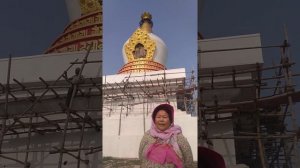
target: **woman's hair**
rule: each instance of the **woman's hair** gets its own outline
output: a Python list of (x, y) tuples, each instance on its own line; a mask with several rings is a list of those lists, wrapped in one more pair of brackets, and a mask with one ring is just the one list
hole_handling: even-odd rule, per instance
[(166, 112), (167, 112), (170, 122), (173, 123), (174, 119), (174, 110), (173, 106), (172, 106), (168, 104), (161, 104), (155, 108), (152, 114), (152, 119), (155, 123), (155, 118), (158, 112), (158, 111), (163, 110)]

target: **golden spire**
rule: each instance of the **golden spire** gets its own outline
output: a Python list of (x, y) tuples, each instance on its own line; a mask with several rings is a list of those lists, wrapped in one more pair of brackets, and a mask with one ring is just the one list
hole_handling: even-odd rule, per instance
[(145, 12), (141, 15), (141, 19), (139, 25), (140, 23), (140, 29), (141, 29), (149, 33), (152, 33), (153, 22), (152, 21), (152, 16), (149, 12)]
[(90, 13), (92, 13), (96, 11), (100, 11), (101, 9), (101, 5), (99, 0), (80, 0), (80, 4), (81, 10), (82, 15), (86, 15)]
[(147, 19), (152, 20), (152, 15), (148, 12), (144, 12), (141, 16), (141, 18), (142, 20)]

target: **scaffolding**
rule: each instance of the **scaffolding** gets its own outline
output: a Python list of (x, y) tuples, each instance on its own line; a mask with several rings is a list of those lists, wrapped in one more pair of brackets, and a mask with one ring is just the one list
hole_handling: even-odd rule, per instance
[[(213, 139), (230, 139), (234, 140), (237, 164), (245, 164), (252, 168), (292, 168), (300, 167), (299, 160), (299, 155), (297, 150), (298, 140), (297, 133), (298, 129), (296, 121), (296, 112), (294, 106), (295, 103), (300, 101), (300, 91), (296, 91), (292, 79), (300, 74), (293, 74), (291, 70), (295, 63), (291, 61), (289, 50), (290, 45), (285, 39), (283, 44), (263, 47), (236, 48), (216, 50), (198, 51), (199, 56), (204, 53), (213, 52), (223, 52), (237, 50), (244, 50), (260, 48), (263, 49), (280, 49), (280, 62), (276, 65), (265, 67), (257, 63), (255, 68), (242, 70), (238, 70), (232, 67), (231, 71), (221, 72), (214, 72), (213, 68), (210, 72), (202, 72), (201, 67), (199, 67), (198, 77), (199, 81), (199, 94), (200, 96), (198, 105), (199, 109), (198, 117), (199, 123), (198, 129), (199, 141), (199, 145), (209, 144), (209, 147), (213, 148)], [(224, 103), (219, 101), (219, 97), (215, 95), (213, 99), (209, 102), (205, 100), (205, 94), (210, 93), (220, 93), (230, 89), (248, 89), (250, 96), (243, 100), (236, 100)], [(211, 136), (208, 130), (209, 125), (213, 123), (217, 124), (221, 121), (232, 121), (233, 127), (233, 135), (225, 135)], [(251, 74), (252, 80), (245, 83), (237, 80), (238, 76), (243, 74)], [(226, 77), (230, 81), (225, 83), (216, 82), (219, 77)], [(270, 77), (271, 71), (275, 71), (274, 76)]]
[[(35, 167), (39, 165), (61, 168), (63, 166), (80, 168), (84, 165), (90, 165), (101, 164), (101, 160), (97, 156), (101, 155), (102, 147), (101, 142), (95, 142), (86, 135), (94, 135), (99, 136), (99, 140), (101, 141), (102, 123), (102, 77), (86, 78), (81, 74), (88, 64), (97, 64), (101, 67), (102, 60), (92, 61), (87, 61), (92, 47), (90, 44), (82, 61), (75, 59), (55, 81), (47, 81), (42, 77), (38, 78), (40, 82), (21, 82), (17, 79), (11, 79), (11, 72), (12, 56), (9, 57), (7, 75), (7, 82), (0, 84), (0, 116), (1, 120), (0, 149), (0, 167), (25, 167), (23, 168)], [(43, 163), (47, 158), (42, 158), (45, 154), (53, 156), (58, 159), (51, 163)], [(79, 68), (77, 74), (70, 78), (66, 75), (74, 73), (69, 71), (76, 66)], [(43, 144), (42, 140), (52, 139), (54, 136), (57, 140), (53, 143)], [(11, 147), (9, 142), (18, 142), (16, 146)], [(94, 160), (89, 160), (89, 156), (93, 156)], [(69, 142), (70, 138), (76, 142)], [(9, 82), (14, 80), (14, 83)]]
[[(148, 107), (150, 107), (152, 103), (163, 103), (178, 102), (173, 105), (179, 109), (195, 116), (197, 111), (195, 108), (197, 102), (195, 93), (196, 93), (197, 86), (196, 85), (195, 72), (193, 71), (187, 73), (191, 77), (182, 77), (186, 73), (184, 72), (170, 72), (162, 71), (161, 73), (149, 74), (145, 73), (135, 74), (129, 74), (124, 78), (122, 82), (111, 82), (106, 80), (106, 76), (103, 77), (103, 91), (104, 111), (108, 111), (108, 113), (104, 113), (104, 115), (110, 115), (114, 110), (114, 113), (123, 109), (127, 109), (125, 115), (131, 115), (130, 109), (136, 105), (142, 105), (142, 108), (138, 110), (142, 114), (150, 114), (149, 110), (153, 109)], [(178, 75), (182, 76), (178, 78), (171, 78), (167, 77), (173, 75)], [(117, 109), (112, 109), (115, 107), (121, 107)]]

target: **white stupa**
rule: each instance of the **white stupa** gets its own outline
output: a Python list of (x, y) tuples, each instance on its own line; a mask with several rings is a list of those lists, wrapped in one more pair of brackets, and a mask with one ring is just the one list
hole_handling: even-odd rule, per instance
[(128, 40), (124, 44), (122, 49), (124, 62), (124, 66), (120, 69), (119, 74), (106, 76), (103, 76), (103, 157), (127, 158), (137, 159), (140, 141), (144, 134), (151, 127), (151, 113), (156, 106), (162, 103), (168, 103), (174, 106), (175, 112), (174, 122), (182, 127), (183, 133), (188, 140), (192, 148), (193, 156), (194, 160), (197, 160), (197, 117), (193, 117), (185, 111), (178, 109), (178, 102), (183, 102), (178, 97), (178, 92), (183, 91), (177, 88), (184, 87), (185, 83), (186, 73), (184, 68), (172, 69), (167, 70), (166, 63), (168, 54), (166, 45), (163, 40), (152, 32), (152, 17), (150, 13), (144, 12), (141, 17), (140, 25)]

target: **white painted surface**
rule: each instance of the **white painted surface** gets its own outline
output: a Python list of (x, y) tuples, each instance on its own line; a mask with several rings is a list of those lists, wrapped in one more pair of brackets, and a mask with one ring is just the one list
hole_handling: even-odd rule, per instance
[[(12, 58), (11, 73), (11, 83), (14, 78), (21, 82), (40, 82), (39, 77), (41, 77), (47, 81), (54, 81), (69, 67), (70, 63), (75, 61), (77, 58), (79, 62), (85, 57), (86, 53), (84, 50), (83, 52), (61, 53), (49, 54), (45, 54), (33, 56), (20, 57)], [(97, 77), (101, 76), (101, 72), (100, 63), (92, 63), (86, 65), (83, 72), (83, 76), (88, 77)], [(0, 83), (5, 84), (7, 79), (8, 59), (0, 59)], [(101, 51), (92, 51), (88, 57), (88, 61), (99, 60), (101, 59)], [(69, 77), (73, 76), (75, 71), (76, 67), (81, 67), (81, 64), (76, 64), (69, 70), (68, 75)]]
[[(123, 115), (121, 117), (121, 125), (120, 122), (120, 114), (115, 114), (109, 117), (107, 115), (103, 116), (103, 156), (109, 156), (121, 158), (138, 158), (138, 154), (139, 146), (141, 140), (144, 134), (144, 120), (143, 115), (139, 115), (135, 116), (131, 115), (127, 116)], [(191, 146), (193, 154), (193, 159), (197, 161), (197, 117), (192, 117), (184, 112), (177, 110), (175, 113), (175, 124), (181, 126), (184, 135), (188, 140), (188, 141)], [(145, 117), (145, 131), (150, 129), (152, 120), (151, 116), (151, 112), (149, 112), (149, 115)], [(120, 129), (120, 136), (119, 133), (119, 127)]]
[(179, 69), (162, 70), (158, 71), (154, 71), (142, 73), (121, 74), (119, 74), (103, 76), (103, 84), (108, 83), (120, 83), (124, 82), (128, 80), (129, 82), (144, 81), (148, 81), (153, 80), (151, 81), (162, 80), (165, 76), (167, 80), (172, 79), (176, 79), (181, 80), (185, 78), (186, 76), (185, 69), (183, 68), (177, 68)]
[[(256, 48), (254, 49), (225, 51), (201, 53), (200, 56), (200, 65), (201, 69), (210, 68), (226, 67), (233, 66), (248, 65), (250, 64), (263, 63), (262, 50), (261, 48)], [(198, 46), (201, 51), (214, 50), (230, 49), (239, 48), (260, 47), (261, 43), (260, 34), (253, 34), (249, 35), (245, 35), (228, 37), (218, 38), (199, 40), (199, 46)]]

